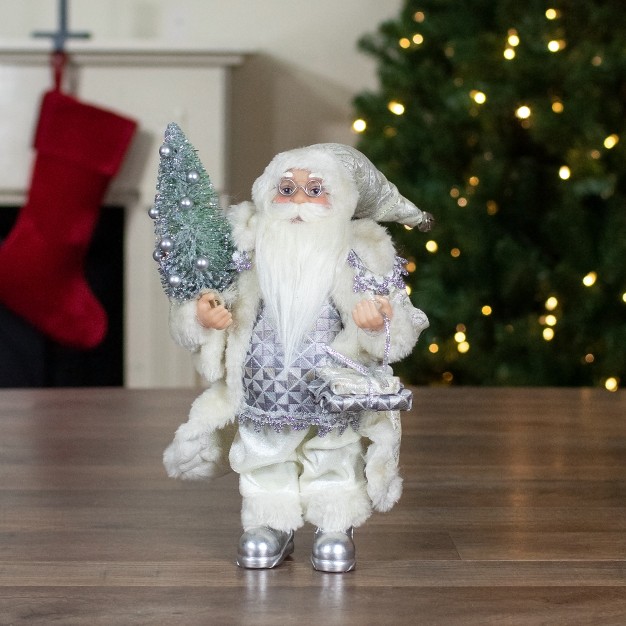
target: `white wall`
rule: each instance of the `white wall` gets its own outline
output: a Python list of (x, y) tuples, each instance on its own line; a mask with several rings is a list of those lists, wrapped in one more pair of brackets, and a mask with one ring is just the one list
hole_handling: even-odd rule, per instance
[[(178, 45), (254, 50), (245, 64), (234, 72), (232, 84), (232, 147), (229, 165), (231, 176), (227, 186), (236, 201), (248, 199), (251, 183), (275, 153), (295, 146), (322, 141), (354, 142), (350, 127), (352, 119), (351, 99), (359, 90), (376, 87), (376, 69), (372, 60), (357, 51), (356, 42), (363, 34), (374, 31), (380, 22), (396, 16), (403, 0), (69, 0), (71, 29), (91, 31), (94, 41), (129, 40), (158, 40)], [(48, 30), (55, 27), (57, 0), (0, 0), (0, 39), (28, 39), (33, 30)], [(181, 94), (182, 99), (194, 94)]]

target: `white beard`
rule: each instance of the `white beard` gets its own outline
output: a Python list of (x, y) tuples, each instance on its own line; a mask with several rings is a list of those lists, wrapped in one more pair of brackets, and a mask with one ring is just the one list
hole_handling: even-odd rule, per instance
[[(259, 215), (258, 228), (256, 236), (256, 265), (261, 293), (267, 311), (275, 323), (285, 354), (285, 367), (291, 363), (305, 337), (313, 328), (318, 318), (322, 307), (329, 297), (337, 270), (344, 264), (348, 251), (348, 220), (328, 207), (312, 204), (290, 204), (282, 204), (268, 213)], [(304, 220), (294, 222), (294, 218)]]

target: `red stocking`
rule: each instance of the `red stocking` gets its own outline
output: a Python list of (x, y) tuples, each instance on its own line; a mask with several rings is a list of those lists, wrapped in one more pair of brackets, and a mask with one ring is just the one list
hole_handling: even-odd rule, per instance
[(120, 166), (136, 127), (135, 122), (109, 111), (83, 103), (54, 89), (44, 95), (35, 137), (36, 156), (28, 198), (10, 234), (0, 246), (0, 302), (58, 342), (75, 348), (90, 348), (100, 344), (106, 333), (107, 323), (106, 313), (91, 291), (84, 277), (83, 263), (99, 214), (103, 197), (109, 182)]

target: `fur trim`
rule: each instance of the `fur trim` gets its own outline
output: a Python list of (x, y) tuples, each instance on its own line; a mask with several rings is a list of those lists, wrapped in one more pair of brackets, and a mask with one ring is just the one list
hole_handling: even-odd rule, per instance
[(321, 489), (303, 495), (304, 519), (308, 522), (326, 531), (343, 531), (351, 527), (357, 527), (363, 524), (371, 515), (371, 504), (364, 487), (358, 487), (350, 490), (331, 490)]
[(257, 526), (268, 526), (277, 530), (284, 531), (295, 530), (303, 525), (302, 511), (299, 498), (296, 494), (282, 493), (273, 493), (252, 496), (243, 498), (242, 503), (241, 519), (244, 531)]
[(249, 251), (253, 250), (255, 245), (256, 223), (256, 210), (254, 204), (246, 201), (228, 208), (227, 213), (227, 217), (231, 223), (233, 238), (238, 249), (244, 251)]
[[(359, 431), (363, 436), (369, 438), (372, 443), (368, 446), (365, 458), (365, 473), (367, 480), (367, 492), (372, 502), (374, 509), (381, 512), (388, 512), (401, 497), (402, 489), (402, 479), (399, 474), (398, 465), (398, 460), (401, 437), (401, 428), (398, 411), (395, 416), (388, 412), (367, 412), (363, 414)], [(391, 418), (395, 418), (393, 424)]]
[(227, 455), (236, 430), (236, 425), (232, 424), (235, 416), (235, 410), (224, 382), (218, 382), (203, 393), (193, 402), (189, 415), (189, 420), (178, 428), (173, 441), (164, 452), (163, 461), (168, 475), (175, 478), (194, 479), (213, 478), (229, 471)]

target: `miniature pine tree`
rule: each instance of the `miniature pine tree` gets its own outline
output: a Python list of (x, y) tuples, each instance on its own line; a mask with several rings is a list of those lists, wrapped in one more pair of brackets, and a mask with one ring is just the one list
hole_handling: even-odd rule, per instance
[(427, 312), (432, 324), (423, 341), (401, 372), (410, 382), (500, 385), (602, 385), (613, 391), (626, 375), (626, 100), (626, 58), (623, 41), (626, 19), (622, 0), (527, 0), (406, 0), (398, 18), (382, 24), (376, 33), (363, 37), (359, 47), (378, 61), (380, 91), (359, 94), (356, 99), (358, 146), (418, 207), (433, 213), (437, 223), (426, 243), (401, 228), (394, 231), (402, 255), (409, 258), (409, 284), (415, 304)]
[(154, 207), (150, 211), (150, 215), (155, 221), (156, 246), (154, 256), (159, 266), (162, 285), (169, 298), (179, 301), (193, 298), (203, 289), (221, 291), (230, 285), (236, 272), (233, 260), (234, 246), (229, 225), (218, 203), (217, 194), (195, 150), (178, 125), (172, 123), (167, 126), (164, 143), (160, 147), (160, 161)]

